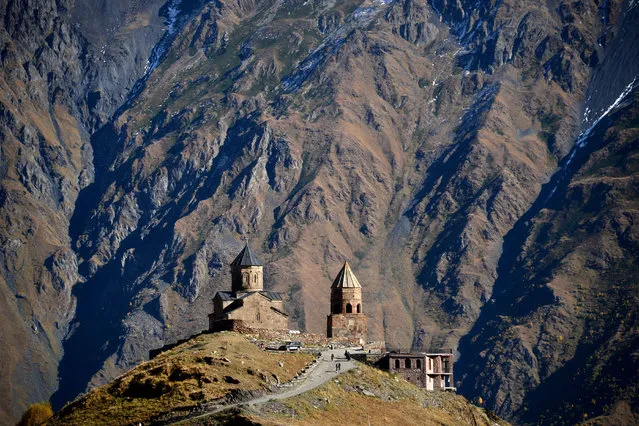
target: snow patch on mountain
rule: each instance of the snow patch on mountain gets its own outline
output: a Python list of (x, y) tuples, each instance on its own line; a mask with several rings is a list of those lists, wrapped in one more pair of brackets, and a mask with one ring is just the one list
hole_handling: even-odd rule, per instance
[[(609, 105), (607, 109), (594, 120), (590, 126), (580, 134), (568, 158), (563, 166), (558, 173), (563, 173), (568, 167), (573, 160), (576, 154), (586, 146), (589, 138), (596, 127), (607, 115), (620, 105), (623, 100), (632, 92), (635, 87), (637, 80), (639, 76), (635, 76), (631, 82), (627, 85), (614, 102)], [(546, 203), (553, 195), (557, 190), (559, 183), (564, 179), (561, 175), (546, 199)], [(586, 121), (590, 113), (591, 113), (590, 108), (587, 107), (584, 112), (584, 121)]]
[(344, 24), (339, 27), (332, 33), (298, 65), (296, 69), (282, 80), (282, 85), (285, 92), (296, 92), (317, 68), (321, 64), (330, 56), (336, 53), (346, 40), (346, 39), (354, 30), (367, 27), (380, 12), (385, 9), (396, 0), (374, 0), (365, 2), (361, 5), (346, 19)]

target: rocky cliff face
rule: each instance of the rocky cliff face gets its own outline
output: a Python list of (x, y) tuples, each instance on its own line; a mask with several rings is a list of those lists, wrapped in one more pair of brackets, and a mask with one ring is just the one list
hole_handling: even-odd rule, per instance
[[(73, 319), (76, 305), (71, 288), (83, 279), (78, 273), (77, 256), (71, 247), (68, 226), (76, 206), (77, 194), (94, 179), (93, 153), (88, 136), (123, 102), (127, 89), (143, 70), (143, 64), (134, 59), (147, 57), (162, 29), (157, 16), (158, 5), (148, 4), (129, 8), (126, 19), (111, 28), (102, 45), (90, 43), (69, 17), (75, 5), (64, 1), (1, 1), (0, 6), (0, 61), (2, 65), (0, 75), (0, 180), (0, 242), (0, 287), (3, 296), (0, 300), (3, 372), (0, 376), (0, 385), (4, 390), (0, 410), (0, 417), (9, 421), (18, 417), (29, 403), (48, 399), (57, 386), (57, 364), (62, 356), (62, 341), (69, 331), (69, 323)], [(148, 41), (132, 44), (127, 38), (145, 33)], [(140, 29), (130, 26), (130, 19), (148, 20)]]
[(462, 387), (468, 396), (481, 397), (500, 412), (523, 423), (543, 423), (551, 421), (572, 424), (610, 411), (619, 400), (637, 403), (636, 379), (638, 338), (637, 331), (637, 282), (636, 177), (635, 162), (637, 143), (637, 90), (627, 95), (616, 110), (599, 123), (590, 135), (587, 147), (573, 158), (571, 179), (558, 183), (553, 178), (540, 195), (535, 212), (520, 221), (506, 237), (505, 246), (513, 249), (509, 256), (502, 257), (493, 299), (484, 309), (473, 330), (462, 341), (460, 367), (457, 372), (463, 374)]
[[(573, 351), (551, 356), (544, 366), (525, 357), (494, 375), (496, 360), (509, 358), (507, 333), (500, 337), (505, 345), (495, 345), (494, 330), (508, 330), (513, 316), (528, 317), (542, 307), (585, 304), (593, 299), (586, 290), (558, 300), (546, 278), (555, 267), (553, 250), (572, 230), (559, 223), (578, 214), (559, 201), (561, 196), (579, 198), (570, 189), (593, 151), (611, 163), (633, 147), (603, 149), (586, 142), (595, 131), (580, 137), (631, 83), (638, 58), (622, 41), (636, 36), (623, 17), (637, 11), (631, 4), (587, 2), (391, 1), (291, 1), (248, 0), (221, 2), (118, 3), (106, 9), (101, 2), (85, 0), (71, 5), (49, 4), (50, 24), (44, 24), (39, 11), (28, 17), (14, 1), (4, 6), (4, 36), (3, 71), (3, 134), (13, 143), (2, 144), (4, 235), (2, 262), (7, 321), (20, 326), (3, 328), (15, 346), (26, 345), (42, 360), (23, 364), (44, 378), (6, 379), (20, 389), (41, 389), (40, 394), (14, 397), (22, 403), (44, 398), (56, 387), (55, 374), (59, 358), (59, 389), (53, 400), (57, 405), (135, 365), (153, 348), (204, 329), (214, 291), (230, 286), (226, 266), (240, 247), (239, 236), (248, 236), (265, 261), (265, 286), (286, 293), (293, 326), (316, 332), (324, 331), (330, 283), (344, 258), (350, 261), (364, 287), (364, 306), (372, 338), (386, 339), (390, 347), (424, 349), (461, 346), (462, 392), (481, 397), (502, 414), (530, 421), (525, 412), (562, 365), (574, 365), (594, 380), (596, 369)], [(547, 343), (528, 332), (515, 353), (555, 353), (560, 347)], [(607, 267), (595, 271), (589, 290), (608, 291)], [(529, 286), (533, 286), (525, 313), (510, 312)], [(579, 244), (592, 248), (599, 228), (589, 229)], [(36, 318), (47, 329), (46, 340), (30, 330)], [(614, 128), (623, 117), (614, 115), (594, 126)], [(632, 263), (632, 249), (621, 249), (613, 258)], [(109, 12), (94, 23), (87, 10)], [(592, 165), (605, 177), (616, 167)], [(604, 350), (610, 339), (593, 342), (595, 350)], [(30, 99), (39, 80), (43, 93)], [(572, 289), (577, 281), (566, 277), (564, 287)], [(162, 37), (158, 27), (163, 18), (167, 28)], [(630, 124), (636, 110), (625, 108)], [(575, 260), (576, 270), (589, 269)], [(538, 410), (552, 410), (545, 401)], [(18, 108), (28, 98), (30, 108)]]
[(637, 174), (636, 165), (639, 62), (634, 44), (639, 34), (634, 24), (638, 11), (631, 7), (617, 29), (618, 35), (612, 39), (608, 38), (609, 52), (592, 76), (583, 116), (584, 129), (548, 184), (544, 186), (535, 203), (510, 231), (504, 242), (505, 252), (500, 261), (495, 295), (461, 345), (463, 385), (468, 395), (480, 396), (504, 415), (513, 416), (523, 423), (556, 421), (574, 423), (611, 411), (620, 399), (637, 406), (637, 394), (634, 373), (637, 369), (637, 287), (636, 206)]

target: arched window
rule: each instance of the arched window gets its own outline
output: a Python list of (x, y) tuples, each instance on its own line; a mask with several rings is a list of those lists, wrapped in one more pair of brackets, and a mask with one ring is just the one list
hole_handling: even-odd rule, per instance
[(257, 322), (261, 322), (261, 318), (259, 310), (257, 313), (256, 311), (256, 320)]
[(411, 361), (410, 359), (406, 359), (405, 362), (405, 368), (411, 368)]
[(395, 361), (395, 368), (398, 369), (400, 368), (400, 361), (401, 360), (397, 359)]
[(361, 304), (357, 304), (356, 311), (357, 313), (361, 313)]
[(244, 273), (243, 276), (243, 281), (248, 284), (250, 283), (249, 276), (249, 274), (248, 273)]
[(253, 280), (254, 284), (257, 284), (257, 275), (256, 273), (253, 277)]
[(422, 361), (418, 359), (417, 361), (416, 359), (416, 367), (417, 369), (421, 369), (422, 367), (421, 362)]
[(352, 313), (352, 306), (349, 302), (346, 306), (346, 313)]

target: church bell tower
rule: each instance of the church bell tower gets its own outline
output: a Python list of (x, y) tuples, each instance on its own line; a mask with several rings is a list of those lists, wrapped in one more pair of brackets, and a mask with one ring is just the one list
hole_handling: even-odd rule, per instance
[(331, 287), (331, 313), (327, 319), (327, 338), (336, 337), (354, 339), (358, 339), (362, 343), (366, 341), (367, 325), (366, 317), (363, 312), (362, 297), (362, 288), (347, 262), (346, 261), (335, 279)]

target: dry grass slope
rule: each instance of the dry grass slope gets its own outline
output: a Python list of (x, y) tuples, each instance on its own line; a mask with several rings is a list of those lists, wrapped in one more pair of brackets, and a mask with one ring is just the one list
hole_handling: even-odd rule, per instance
[(68, 405), (59, 412), (51, 425), (118, 425), (141, 422), (145, 423), (165, 413), (189, 410), (202, 402), (222, 398), (237, 390), (248, 391), (267, 389), (276, 383), (289, 381), (300, 371), (313, 360), (310, 354), (275, 353), (263, 351), (239, 334), (224, 332), (199, 336), (141, 365), (107, 385), (97, 389)]
[(229, 423), (275, 425), (315, 425), (319, 424), (384, 425), (506, 425), (509, 424), (481, 408), (474, 406), (461, 396), (447, 392), (429, 392), (417, 387), (401, 378), (361, 364), (358, 368), (342, 375), (337, 379), (298, 396), (281, 401), (273, 401), (250, 410), (222, 413), (206, 423), (191, 423), (191, 425)]

